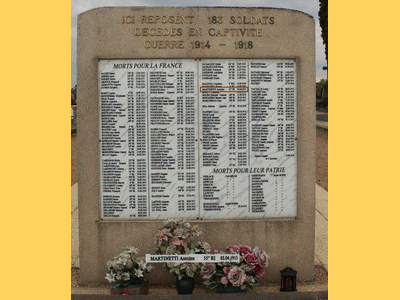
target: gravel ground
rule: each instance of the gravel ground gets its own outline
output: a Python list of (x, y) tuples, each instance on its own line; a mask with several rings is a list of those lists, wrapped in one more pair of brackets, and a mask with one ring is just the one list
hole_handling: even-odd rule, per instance
[[(328, 274), (325, 269), (324, 269), (320, 266), (315, 266), (315, 280), (312, 282), (303, 282), (301, 281), (296, 284), (299, 286), (316, 285), (323, 284), (327, 284), (328, 282)], [(79, 287), (79, 268), (74, 268), (72, 269), (71, 270), (71, 287)], [(265, 286), (265, 287), (279, 285), (278, 283), (264, 283), (260, 285), (260, 287)], [(164, 287), (168, 289), (169, 288), (174, 289), (176, 288), (172, 285), (167, 285)]]

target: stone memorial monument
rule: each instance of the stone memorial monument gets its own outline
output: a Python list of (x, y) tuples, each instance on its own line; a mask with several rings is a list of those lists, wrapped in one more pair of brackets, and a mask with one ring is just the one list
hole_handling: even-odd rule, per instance
[[(109, 7), (90, 10), (78, 16), (78, 92), (80, 96), (78, 132), (80, 256), (81, 284), (105, 282), (106, 262), (120, 252), (122, 247), (129, 244), (139, 247), (143, 255), (154, 252), (154, 234), (166, 218), (183, 217), (201, 225), (204, 231), (202, 238), (214, 248), (222, 250), (228, 245), (239, 244), (263, 247), (272, 258), (265, 279), (278, 282), (280, 271), (287, 266), (297, 269), (299, 280), (312, 280), (314, 276), (315, 176), (315, 35), (314, 18), (302, 12), (284, 9), (264, 8), (179, 7)], [(153, 272), (150, 279), (154, 283), (168, 281), (165, 272)]]

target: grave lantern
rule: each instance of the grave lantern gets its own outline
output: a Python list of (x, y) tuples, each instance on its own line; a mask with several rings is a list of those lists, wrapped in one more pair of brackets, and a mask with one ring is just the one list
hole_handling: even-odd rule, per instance
[(286, 269), (280, 271), (281, 275), (281, 287), (280, 291), (284, 292), (297, 291), (296, 288), (296, 279), (297, 271), (296, 271), (289, 267), (284, 268)]

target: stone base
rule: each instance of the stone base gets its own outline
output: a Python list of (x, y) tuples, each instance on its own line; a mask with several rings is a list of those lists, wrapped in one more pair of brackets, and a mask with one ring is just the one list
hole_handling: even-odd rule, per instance
[(125, 287), (111, 288), (111, 294), (114, 295), (122, 295), (120, 294), (129, 295), (148, 295), (149, 285), (147, 281), (143, 282), (145, 283), (134, 285), (130, 285)]

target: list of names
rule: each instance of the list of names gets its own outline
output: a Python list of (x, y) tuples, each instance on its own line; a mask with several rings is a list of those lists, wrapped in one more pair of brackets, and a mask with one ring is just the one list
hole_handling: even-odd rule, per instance
[(297, 209), (296, 196), (297, 189), (296, 150), (296, 64), (294, 59), (276, 60), (258, 59), (158, 60), (99, 60), (99, 79), (101, 166), (101, 197), (102, 219), (165, 219), (171, 217), (200, 218), (207, 219), (295, 217)]

